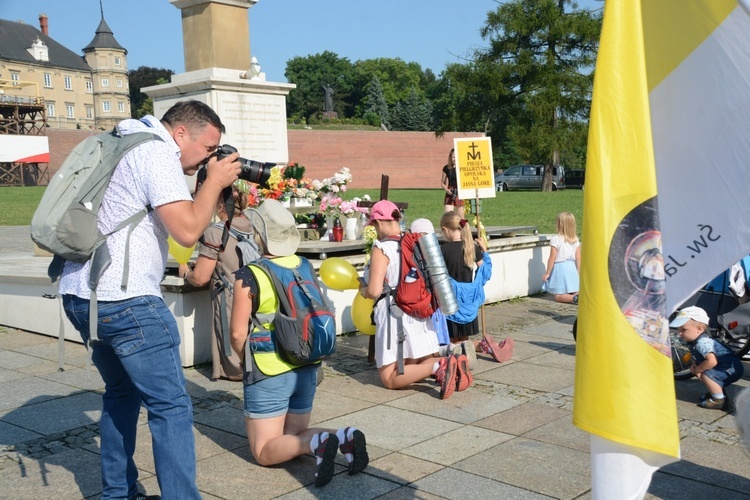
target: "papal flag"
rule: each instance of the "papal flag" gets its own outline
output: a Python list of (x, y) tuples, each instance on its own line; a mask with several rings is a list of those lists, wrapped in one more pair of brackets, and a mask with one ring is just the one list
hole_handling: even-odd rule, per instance
[(592, 435), (592, 492), (594, 498), (639, 498), (645, 494), (655, 469), (680, 457), (679, 436), (667, 316), (699, 288), (750, 251), (750, 0), (606, 0), (603, 29), (596, 67), (590, 126), (582, 243), (582, 262), (573, 423)]

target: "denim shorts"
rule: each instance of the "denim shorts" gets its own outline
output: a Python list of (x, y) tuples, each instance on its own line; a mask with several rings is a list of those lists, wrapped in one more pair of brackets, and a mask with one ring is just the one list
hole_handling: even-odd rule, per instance
[(295, 414), (304, 414), (311, 413), (317, 384), (317, 371), (320, 367), (316, 366), (306, 367), (263, 379), (252, 384), (244, 384), (244, 413), (246, 417), (256, 419), (272, 418), (290, 413)]
[(740, 379), (743, 373), (740, 361), (740, 369), (738, 370), (736, 365), (724, 366), (720, 369), (713, 368), (706, 371), (702, 374), (716, 383), (723, 388), (724, 388)]

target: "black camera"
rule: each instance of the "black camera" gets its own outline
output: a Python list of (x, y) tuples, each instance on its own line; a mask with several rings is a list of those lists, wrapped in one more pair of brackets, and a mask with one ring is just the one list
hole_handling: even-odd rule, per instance
[[(271, 163), (267, 162), (263, 163), (254, 160), (250, 160), (241, 157), (237, 159), (241, 165), (241, 171), (239, 178), (259, 185), (263, 188), (268, 188), (267, 182), (270, 177), (272, 168), (276, 166), (276, 163)], [(236, 148), (230, 145), (225, 144), (218, 147), (213, 156), (220, 160), (236, 152)]]

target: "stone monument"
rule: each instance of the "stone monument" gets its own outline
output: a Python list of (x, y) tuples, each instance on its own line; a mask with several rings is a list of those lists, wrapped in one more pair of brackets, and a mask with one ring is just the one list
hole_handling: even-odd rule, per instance
[(333, 100), (334, 88), (329, 84), (323, 84), (322, 87), (324, 91), (324, 96), (323, 117), (330, 119), (336, 119), (338, 118), (337, 114), (334, 110), (333, 105)]
[(259, 0), (168, 0), (181, 11), (182, 21), (185, 73), (172, 75), (170, 83), (140, 89), (154, 100), (154, 115), (160, 117), (178, 100), (195, 99), (206, 103), (218, 113), (227, 130), (222, 139), (222, 143), (230, 144), (238, 149), (242, 157), (263, 162), (288, 163), (288, 151), (286, 113), (286, 96), (296, 85), (287, 83), (267, 82), (256, 57), (251, 57), (249, 34), (249, 9)]

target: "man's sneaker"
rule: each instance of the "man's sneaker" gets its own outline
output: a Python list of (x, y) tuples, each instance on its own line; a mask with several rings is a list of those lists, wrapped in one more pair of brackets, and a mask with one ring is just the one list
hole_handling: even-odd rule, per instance
[[(346, 456), (348, 463), (348, 471), (350, 475), (358, 473), (365, 469), (369, 462), (369, 456), (366, 450), (366, 441), (365, 436), (360, 430), (356, 429), (351, 432), (348, 426), (344, 431), (345, 438), (344, 442), (340, 444), (339, 448), (340, 452)], [(349, 458), (347, 455), (351, 455), (351, 462)]]
[(148, 495), (139, 492), (130, 500), (160, 500), (160, 495)]
[(468, 389), (472, 384), (474, 379), (469, 369), (469, 362), (467, 356), (462, 354), (458, 356), (454, 355), (456, 359), (457, 368), (456, 387), (456, 391), (462, 391)]
[(456, 345), (453, 349), (452, 353), (458, 356), (464, 354), (468, 359), (469, 368), (473, 368), (475, 364), (477, 359), (475, 346), (472, 340), (466, 340)]
[(457, 366), (456, 356), (450, 355), (440, 359), (438, 369), (434, 374), (436, 381), (440, 386), (440, 399), (446, 399), (451, 396), (456, 388)]
[(700, 402), (698, 405), (703, 408), (710, 409), (724, 409), (727, 403), (727, 398), (715, 399), (710, 395), (708, 398)]
[[(315, 455), (319, 462), (315, 476), (315, 486), (320, 487), (329, 483), (334, 475), (334, 462), (339, 445), (339, 441), (337, 437), (334, 433), (329, 433), (327, 438), (319, 443), (315, 451)], [(320, 437), (322, 433), (317, 435)]]

